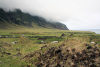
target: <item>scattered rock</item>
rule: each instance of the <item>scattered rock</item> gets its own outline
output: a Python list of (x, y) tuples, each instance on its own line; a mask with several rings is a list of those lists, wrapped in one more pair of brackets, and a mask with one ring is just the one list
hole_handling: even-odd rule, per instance
[(50, 42), (53, 44), (58, 43), (58, 41), (52, 41), (54, 42)]
[(41, 41), (40, 44), (47, 44), (43, 41)]
[(15, 41), (10, 43), (14, 44), (17, 44), (19, 42), (17, 41)]
[(0, 37), (1, 38), (2, 38), (1, 34)]
[(63, 35), (62, 33), (60, 37), (64, 37), (65, 36), (64, 32)]
[(91, 44), (95, 44), (95, 42), (90, 42)]
[[(87, 45), (86, 44), (86, 48), (85, 48), (80, 51), (78, 51), (74, 48), (69, 48), (67, 47), (63, 49), (63, 47), (66, 45), (58, 47), (53, 47), (49, 48), (46, 52), (45, 50), (45, 53), (38, 52), (37, 55), (38, 53), (37, 61), (34, 62), (35, 61), (31, 60), (32, 56), (33, 58), (35, 54), (36, 53), (30, 54), (26, 57), (30, 58), (30, 62), (31, 61), (35, 63), (36, 67), (66, 67), (66, 65), (69, 67), (100, 67), (100, 60), (96, 60), (99, 59), (100, 59), (100, 49), (96, 48), (91, 47), (93, 46)], [(45, 48), (44, 46), (43, 48)], [(47, 46), (46, 47), (47, 49)]]
[(2, 54), (11, 55), (11, 53), (6, 52), (2, 52)]

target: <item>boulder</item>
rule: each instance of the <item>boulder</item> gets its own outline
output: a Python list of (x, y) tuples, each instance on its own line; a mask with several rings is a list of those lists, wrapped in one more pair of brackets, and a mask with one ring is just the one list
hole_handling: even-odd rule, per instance
[(59, 42), (58, 41), (53, 41), (50, 43), (54, 44)]
[(95, 44), (95, 42), (90, 42), (91, 44)]
[(15, 44), (19, 42), (17, 41), (15, 41), (10, 43)]

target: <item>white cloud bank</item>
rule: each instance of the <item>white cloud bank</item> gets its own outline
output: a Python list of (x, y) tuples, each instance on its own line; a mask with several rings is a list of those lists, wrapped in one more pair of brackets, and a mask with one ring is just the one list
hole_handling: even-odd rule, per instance
[(60, 21), (65, 24), (70, 28), (68, 29), (100, 29), (100, 0), (0, 0), (0, 7), (2, 7), (8, 9), (19, 8), (25, 12), (30, 12), (28, 13), (39, 15), (49, 19), (53, 19), (59, 21)]

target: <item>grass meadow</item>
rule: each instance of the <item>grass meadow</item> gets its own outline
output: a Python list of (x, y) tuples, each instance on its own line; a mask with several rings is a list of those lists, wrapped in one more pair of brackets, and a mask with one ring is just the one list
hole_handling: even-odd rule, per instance
[[(76, 48), (79, 51), (83, 49), (84, 49), (84, 44), (92, 44), (89, 42), (95, 42), (96, 44), (100, 44), (100, 34), (95, 34), (94, 32), (84, 31), (75, 31), (65, 30), (51, 29), (39, 28), (35, 29), (29, 28), (19, 28), (15, 29), (0, 29), (0, 67), (28, 67), (29, 64), (31, 67), (35, 67), (35, 64), (30, 62), (28, 58), (24, 59), (23, 59), (25, 56), (34, 52), (39, 51), (42, 53), (43, 53), (49, 49), (51, 47), (58, 47), (63, 44), (64, 44), (68, 47), (72, 48)], [(34, 57), (30, 59), (33, 59), (33, 61), (37, 61), (36, 58), (38, 57)], [(48, 47), (41, 49), (41, 47), (45, 46), (45, 45)], [(58, 41), (58, 43), (51, 43), (54, 41)], [(63, 34), (64, 34), (64, 36), (60, 36)], [(100, 45), (97, 46), (100, 48)]]

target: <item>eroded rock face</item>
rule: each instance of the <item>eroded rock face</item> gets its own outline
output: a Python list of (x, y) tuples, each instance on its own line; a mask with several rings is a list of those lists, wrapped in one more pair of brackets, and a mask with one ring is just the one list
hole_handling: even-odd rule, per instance
[(95, 46), (96, 47), (89, 46), (91, 45), (86, 45), (86, 48), (80, 51), (76, 51), (78, 50), (74, 48), (73, 49), (69, 48), (63, 49), (63, 48), (65, 45), (58, 47), (52, 47), (48, 49), (45, 53), (40, 53), (38, 57), (36, 62), (35, 63), (36, 67), (100, 67), (100, 49)]

